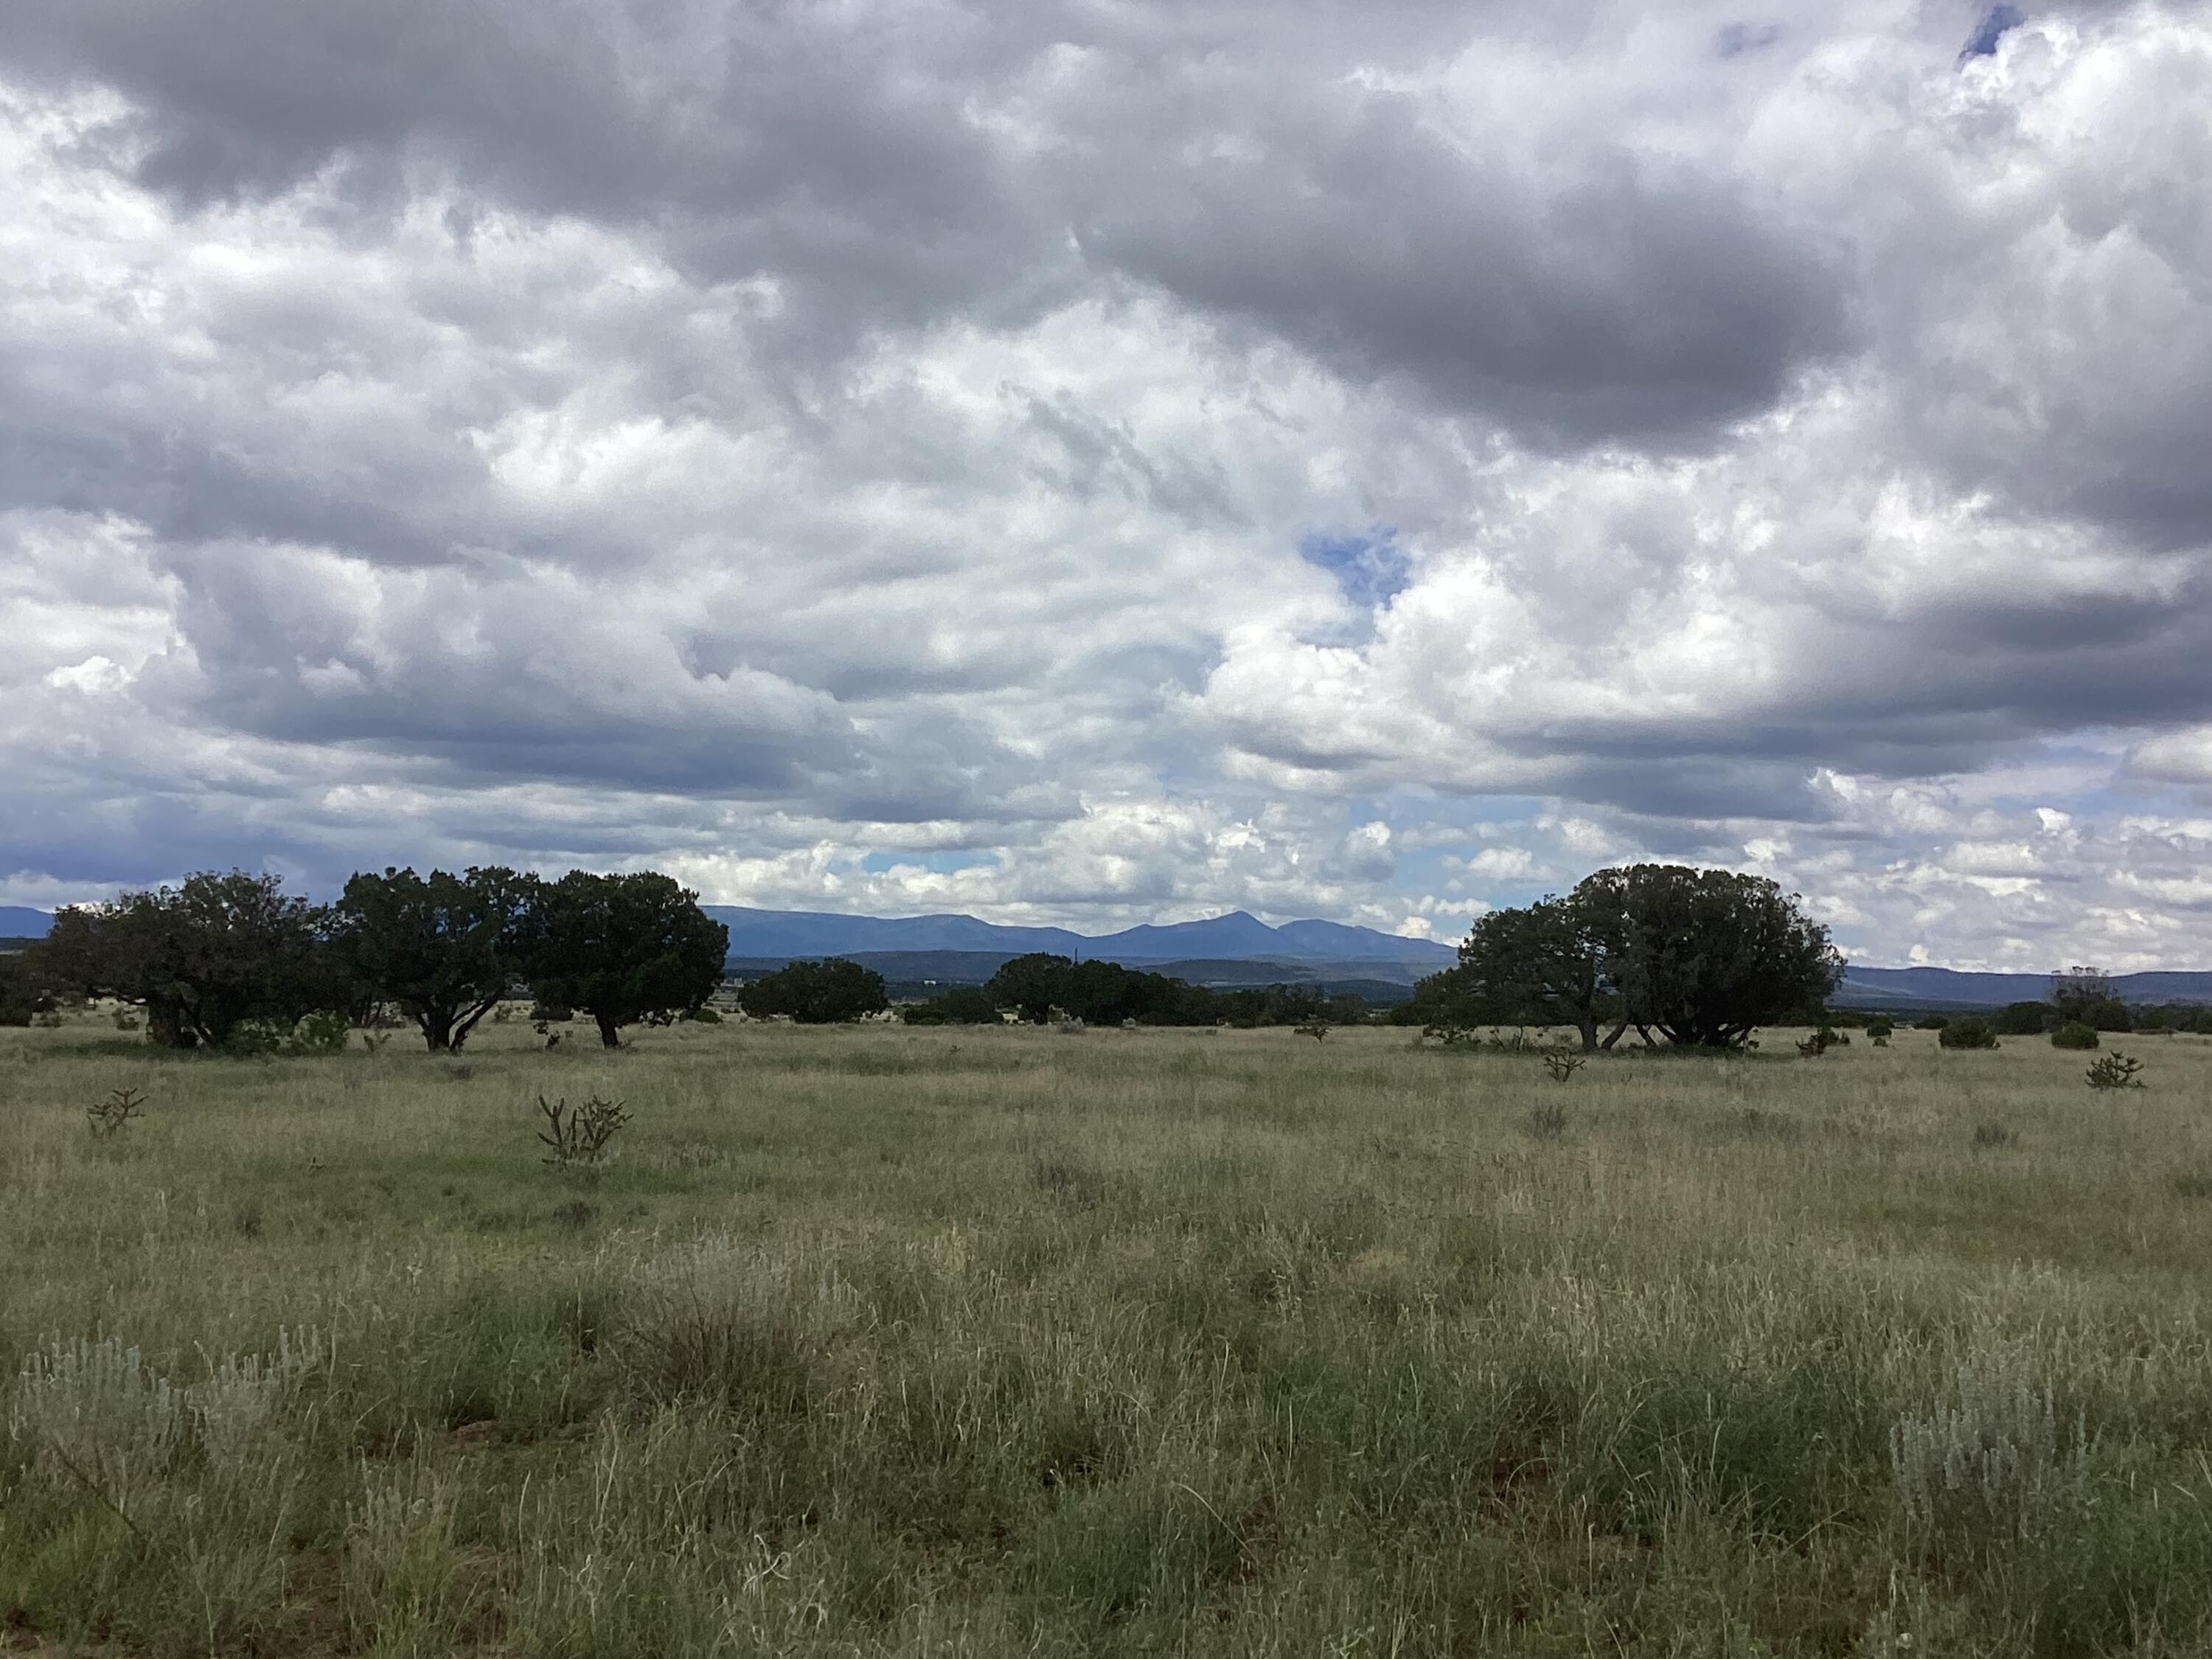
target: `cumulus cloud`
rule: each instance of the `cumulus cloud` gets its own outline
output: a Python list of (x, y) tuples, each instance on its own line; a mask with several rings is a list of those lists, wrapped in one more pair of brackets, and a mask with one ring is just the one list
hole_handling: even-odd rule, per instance
[(1063, 3), (727, 7), (702, 0), (16, 1), (0, 54), (0, 897), (37, 902), (240, 861), (320, 884), (386, 859), (668, 866), (718, 899), (1110, 925), (1239, 907), (1453, 937), (1479, 908), (1562, 887), (1601, 861), (1652, 854), (1758, 867), (1799, 888), (1863, 957), (2016, 965), (2212, 962), (2203, 882), (2212, 648), (2212, 27), (2191, 8), (1850, 3), (1751, 17), (1717, 6)]

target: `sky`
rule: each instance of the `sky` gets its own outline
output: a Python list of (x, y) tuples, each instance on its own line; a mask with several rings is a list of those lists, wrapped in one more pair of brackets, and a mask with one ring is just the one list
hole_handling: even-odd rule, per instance
[(1750, 869), (1801, 893), (1856, 961), (2028, 969), (2212, 966), (2212, 21), (2201, 4), (1607, 3), (1603, 0), (8, 0), (0, 40), (0, 902), (49, 907), (217, 866), (274, 870), (318, 894), (386, 863), (667, 869), (713, 902), (1111, 928), (1243, 909), (1454, 939), (1474, 915), (1640, 857)]

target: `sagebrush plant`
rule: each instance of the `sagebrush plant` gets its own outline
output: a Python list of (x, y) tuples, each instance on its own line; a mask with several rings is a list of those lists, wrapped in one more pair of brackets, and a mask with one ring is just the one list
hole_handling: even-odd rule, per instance
[(1949, 1398), (1938, 1401), (1928, 1415), (1906, 1418), (1892, 1430), (1892, 1456), (1898, 1492), (1910, 1527), (1934, 1548), (1979, 1556), (2038, 1531), (2072, 1486), (2080, 1449), (2078, 1430), (2063, 1446), (2050, 1389), (2035, 1376), (2027, 1355), (2014, 1347), (1994, 1345), (1971, 1351), (1955, 1366)]

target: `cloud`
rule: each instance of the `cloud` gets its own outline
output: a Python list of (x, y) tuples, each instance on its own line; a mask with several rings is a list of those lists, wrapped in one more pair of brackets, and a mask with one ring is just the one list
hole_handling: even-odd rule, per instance
[(50, 896), (244, 861), (321, 884), (383, 859), (668, 866), (720, 898), (1111, 925), (1233, 908), (1435, 930), (1640, 854), (1759, 866), (1803, 890), (1856, 950), (1888, 961), (2212, 960), (2196, 881), (2212, 726), (2212, 28), (2179, 7), (2060, 6), (2026, 18), (1870, 0), (1764, 18), (1706, 5), (1446, 6), (709, 5), (703, 0), (369, 0), (336, 9), (246, 0), (18, 0), (0, 62), (0, 895)]

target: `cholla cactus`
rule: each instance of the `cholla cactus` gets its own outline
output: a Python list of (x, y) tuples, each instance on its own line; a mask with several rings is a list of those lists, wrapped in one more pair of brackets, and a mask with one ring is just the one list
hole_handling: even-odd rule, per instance
[(1905, 1419), (1892, 1432), (1893, 1472), (1909, 1524), (1934, 1540), (1978, 1551), (2033, 1533), (2068, 1475), (2050, 1393), (2036, 1386), (2022, 1355), (2012, 1348), (1978, 1349), (1960, 1363), (1954, 1380), (1955, 1403), (1939, 1403), (1930, 1417)]

